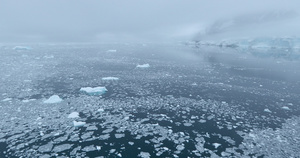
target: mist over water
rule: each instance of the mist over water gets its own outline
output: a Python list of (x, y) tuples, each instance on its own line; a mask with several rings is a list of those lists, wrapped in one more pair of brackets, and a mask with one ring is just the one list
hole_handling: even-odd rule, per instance
[(33, 0), (22, 1), (12, 0), (2, 0), (0, 8), (0, 42), (108, 42), (152, 42), (175, 41), (182, 41), (198, 39), (220, 39), (236, 37), (261, 36), (294, 36), (299, 35), (299, 25), (298, 10), (299, 2), (295, 0), (284, 1), (276, 0), (275, 1), (267, 0), (262, 2), (257, 0), (244, 2), (231, 0), (223, 1), (214, 0), (209, 2), (192, 0), (184, 1), (174, 0), (170, 0), (155, 2), (144, 0), (130, 0), (125, 2), (121, 1), (98, 1), (94, 0), (88, 1), (55, 1), (47, 0), (43, 1)]

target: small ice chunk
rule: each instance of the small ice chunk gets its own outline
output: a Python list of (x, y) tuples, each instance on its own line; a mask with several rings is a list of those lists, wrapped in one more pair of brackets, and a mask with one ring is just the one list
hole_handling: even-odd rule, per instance
[(272, 113), (273, 112), (268, 109), (264, 109), (264, 112)]
[(54, 103), (58, 103), (62, 101), (62, 99), (57, 95), (53, 95), (48, 99), (43, 102), (45, 103), (49, 103), (50, 104)]
[(138, 65), (135, 67), (140, 68), (149, 68), (151, 66), (148, 64), (141, 64), (143, 65)]
[(95, 88), (89, 87), (84, 87), (79, 90), (83, 92), (84, 92), (90, 95), (99, 95), (103, 94), (107, 91), (106, 87), (93, 87)]
[(96, 111), (100, 112), (104, 112), (104, 110), (105, 109), (101, 108)]
[(103, 77), (102, 80), (106, 80), (104, 81), (111, 80), (119, 80), (119, 78), (115, 77)]
[(32, 48), (25, 46), (16, 46), (12, 49), (15, 50), (28, 50), (32, 49)]
[(150, 158), (151, 154), (150, 156), (150, 153), (146, 152), (140, 152), (138, 156), (142, 158)]
[(13, 99), (11, 98), (6, 98), (2, 100), (3, 102), (10, 101)]
[(286, 110), (290, 110), (290, 108), (286, 106), (283, 106), (282, 109)]
[(37, 100), (35, 99), (25, 99), (23, 100), (22, 101), (22, 102), (27, 103), (31, 101)]
[(69, 118), (78, 118), (79, 117), (79, 113), (77, 112), (73, 112), (69, 114), (68, 117)]
[(134, 145), (134, 142), (128, 142), (129, 145)]
[(176, 148), (178, 151), (181, 151), (185, 149), (184, 145), (177, 145)]
[(126, 134), (115, 134), (115, 137), (118, 139), (126, 136), (124, 135)]
[(221, 144), (217, 143), (213, 143), (212, 145), (217, 149), (220, 145), (221, 147)]
[(75, 127), (81, 127), (85, 125), (87, 123), (85, 122), (80, 121), (76, 122), (78, 121), (73, 121), (74, 128)]
[(112, 49), (110, 50), (105, 51), (110, 53), (114, 52), (117, 52), (117, 50)]

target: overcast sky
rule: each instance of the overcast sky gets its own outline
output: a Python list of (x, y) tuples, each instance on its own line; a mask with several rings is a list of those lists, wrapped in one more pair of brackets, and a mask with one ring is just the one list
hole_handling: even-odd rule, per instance
[[(0, 0), (0, 42), (132, 42), (170, 41), (191, 40), (200, 35), (203, 38), (213, 37), (222, 38), (229, 38), (232, 36), (238, 36), (258, 35), (267, 31), (269, 36), (276, 35), (299, 35), (300, 22), (298, 18), (298, 8), (300, 5), (300, 0), (211, 0), (207, 1), (201, 0)], [(263, 15), (271, 12), (271, 16), (276, 12), (283, 13), (274, 19), (258, 21), (251, 18)], [(249, 18), (250, 23), (242, 20), (244, 17)], [(215, 26), (219, 26), (221, 22), (222, 28), (215, 30)]]

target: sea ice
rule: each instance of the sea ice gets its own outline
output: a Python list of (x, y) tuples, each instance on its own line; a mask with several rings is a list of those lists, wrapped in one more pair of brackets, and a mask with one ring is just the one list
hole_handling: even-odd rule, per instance
[(143, 65), (138, 65), (135, 67), (140, 68), (149, 68), (151, 66), (148, 64), (141, 64)]
[(43, 102), (46, 103), (51, 104), (54, 103), (58, 103), (62, 101), (62, 99), (57, 95), (53, 95), (48, 99)]
[(110, 49), (112, 50), (107, 50), (106, 52), (112, 53), (113, 52), (117, 52), (117, 50), (116, 50)]
[(221, 144), (217, 143), (213, 143), (212, 145), (217, 149), (220, 145), (221, 147)]
[(290, 110), (290, 108), (286, 106), (283, 106), (282, 109), (286, 110)]
[(75, 127), (81, 127), (85, 125), (87, 123), (85, 122), (80, 121), (76, 122), (78, 121), (73, 121), (74, 128)]
[(273, 113), (268, 109), (264, 109), (264, 112)]
[(115, 136), (117, 139), (120, 138), (124, 137), (126, 135), (124, 134), (115, 134)]
[(141, 153), (137, 156), (139, 156), (143, 158), (150, 158), (151, 155), (147, 152), (139, 152)]
[(119, 80), (119, 78), (115, 77), (103, 77), (102, 80), (106, 80), (104, 81), (109, 80)]
[(85, 88), (81, 88), (80, 91), (84, 92), (90, 95), (99, 95), (103, 94), (107, 91), (106, 87), (93, 87), (95, 88), (89, 87), (83, 87)]
[(69, 114), (68, 117), (69, 118), (78, 118), (79, 117), (79, 113), (77, 112), (73, 112)]
[(15, 50), (28, 50), (32, 49), (32, 48), (24, 46), (16, 46), (12, 49)]
[(6, 98), (2, 100), (3, 102), (10, 101), (13, 99), (11, 98)]

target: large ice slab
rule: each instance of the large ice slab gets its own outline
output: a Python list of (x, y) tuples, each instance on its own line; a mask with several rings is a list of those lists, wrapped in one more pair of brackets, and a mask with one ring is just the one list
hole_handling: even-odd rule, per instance
[(107, 87), (93, 87), (95, 88), (89, 87), (84, 87), (80, 89), (80, 91), (86, 93), (90, 95), (99, 95), (103, 94), (108, 91), (106, 88)]
[(50, 104), (62, 102), (63, 100), (57, 95), (53, 95), (48, 99), (43, 102), (49, 104)]

